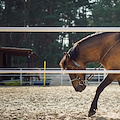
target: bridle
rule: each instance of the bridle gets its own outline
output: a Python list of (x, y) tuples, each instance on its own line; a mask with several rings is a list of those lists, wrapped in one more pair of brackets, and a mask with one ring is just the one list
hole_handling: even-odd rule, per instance
[[(109, 47), (109, 49), (107, 50), (107, 52), (103, 55), (103, 57), (100, 59), (99, 64), (95, 67), (95, 71), (98, 68), (99, 71), (101, 67), (103, 66), (100, 64), (104, 59), (113, 47), (120, 41), (120, 39), (118, 39), (118, 41), (116, 41), (113, 45)], [(76, 80), (79, 81), (79, 85), (84, 85), (85, 84), (85, 81), (87, 81), (90, 80), (95, 75), (93, 73), (88, 76), (88, 78), (86, 80), (83, 80), (79, 76), (76, 76), (76, 78), (73, 79), (71, 79), (72, 82), (76, 81)], [(81, 69), (80, 65), (75, 61), (72, 58), (72, 61), (73, 61), (74, 65), (75, 66)], [(69, 54), (69, 53), (68, 53)], [(99, 66), (100, 66), (100, 67)], [(99, 68), (98, 67), (99, 67)]]
[[(85, 85), (85, 81), (87, 80), (83, 80), (78, 76), (77, 76), (73, 79), (71, 79), (71, 82), (73, 82), (77, 80), (78, 82), (79, 80), (79, 85)], [(74, 64), (74, 66), (79, 67), (77, 68), (81, 69), (80, 65), (75, 61), (72, 59), (72, 60)]]
[(78, 80), (79, 81), (79, 85), (84, 85), (85, 84), (85, 80), (81, 80), (81, 79), (78, 75), (77, 77), (71, 80), (72, 83), (73, 81)]

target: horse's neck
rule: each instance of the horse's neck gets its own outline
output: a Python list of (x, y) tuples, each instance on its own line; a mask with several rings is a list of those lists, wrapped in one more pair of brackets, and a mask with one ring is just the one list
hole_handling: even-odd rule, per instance
[(80, 55), (81, 59), (84, 63), (95, 62), (99, 62), (100, 58), (100, 53), (101, 55), (100, 50), (101, 52), (100, 42), (98, 43), (91, 43), (88, 45), (82, 45), (84, 46), (80, 48), (81, 50), (80, 51)]
[(88, 40), (81, 42), (81, 44), (79, 50), (80, 54), (79, 55), (79, 59), (78, 63), (79, 62), (86, 64), (90, 62), (101, 62), (101, 60), (104, 55), (108, 50), (110, 46), (114, 44), (118, 39), (118, 37), (116, 37), (116, 34), (112, 34), (113, 33), (109, 34), (107, 37), (102, 38), (104, 37), (98, 37), (96, 40), (93, 36), (92, 40)]

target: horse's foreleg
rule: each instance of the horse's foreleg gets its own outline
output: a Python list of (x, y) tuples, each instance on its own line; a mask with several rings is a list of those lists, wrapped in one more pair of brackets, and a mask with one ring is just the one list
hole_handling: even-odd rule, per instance
[(98, 87), (96, 91), (96, 92), (95, 96), (91, 105), (91, 108), (90, 108), (88, 116), (90, 117), (91, 116), (95, 114), (97, 109), (97, 102), (101, 92), (103, 91), (105, 87), (109, 85), (116, 77), (116, 75), (109, 74), (102, 82)]

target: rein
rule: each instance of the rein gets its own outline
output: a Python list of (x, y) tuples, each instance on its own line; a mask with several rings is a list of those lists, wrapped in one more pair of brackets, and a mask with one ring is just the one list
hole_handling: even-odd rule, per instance
[[(120, 40), (119, 38), (118, 41), (117, 41), (111, 46), (110, 47), (104, 55), (100, 60), (99, 63), (95, 68), (95, 70), (98, 68), (98, 70), (100, 70), (101, 67), (102, 67), (101, 63), (107, 55), (111, 50)], [(79, 81), (84, 83), (84, 82), (89, 80), (93, 78), (91, 77), (95, 77), (94, 76), (93, 72), (92, 74), (90, 74), (86, 80), (81, 80), (78, 76), (75, 78), (70, 81), (80, 80)], [(73, 60), (73, 61), (75, 65), (76, 66), (80, 68), (80, 66), (77, 62)], [(99, 69), (98, 66), (99, 66), (100, 66)]]

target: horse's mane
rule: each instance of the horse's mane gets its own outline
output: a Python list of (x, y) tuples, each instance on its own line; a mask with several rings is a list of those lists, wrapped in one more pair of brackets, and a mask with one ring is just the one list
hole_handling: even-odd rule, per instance
[(86, 37), (80, 40), (74, 44), (72, 48), (69, 49), (68, 54), (69, 54), (71, 59), (76, 60), (77, 57), (79, 53), (79, 46), (81, 42), (85, 41), (94, 37), (97, 36), (107, 33), (105, 32), (99, 32), (89, 35)]
[(79, 53), (79, 46), (78, 48), (79, 43), (78, 46), (76, 43), (77, 46), (74, 45), (73, 47), (69, 49), (68, 54), (69, 54), (71, 59), (74, 60), (75, 60), (77, 56)]
[(94, 33), (90, 35), (89, 35), (75, 43), (74, 45), (77, 44), (82, 43), (80, 42), (85, 41), (92, 38), (96, 36), (98, 36), (108, 33), (106, 32), (97, 32), (95, 33)]

